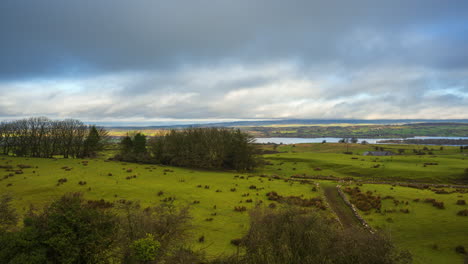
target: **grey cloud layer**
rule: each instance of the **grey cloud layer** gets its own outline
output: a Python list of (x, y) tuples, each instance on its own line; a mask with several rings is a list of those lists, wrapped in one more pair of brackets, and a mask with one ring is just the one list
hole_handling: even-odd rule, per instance
[(217, 1), (88, 0), (78, 1), (46, 0), (40, 1), (6, 0), (0, 4), (0, 93), (0, 117), (30, 115), (72, 116), (86, 119), (165, 118), (271, 118), (284, 117), (309, 118), (467, 118), (468, 106), (468, 1), (298, 1), (263, 0)]

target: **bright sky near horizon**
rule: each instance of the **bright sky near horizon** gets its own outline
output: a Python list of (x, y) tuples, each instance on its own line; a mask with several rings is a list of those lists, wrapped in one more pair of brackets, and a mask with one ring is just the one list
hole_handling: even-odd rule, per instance
[(33, 116), (47, 116), (53, 118), (77, 118), (84, 121), (129, 122), (144, 122), (174, 120), (226, 121), (248, 119), (289, 118), (326, 119), (464, 119), (468, 118), (468, 1), (440, 0), (390, 1), (361, 0), (355, 1), (320, 1), (240, 0), (236, 1), (88, 0), (2, 0), (0, 6), (0, 120)]

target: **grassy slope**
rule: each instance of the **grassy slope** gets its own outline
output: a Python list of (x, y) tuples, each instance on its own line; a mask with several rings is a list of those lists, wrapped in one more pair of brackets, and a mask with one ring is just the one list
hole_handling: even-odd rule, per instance
[[(113, 200), (123, 199), (138, 200), (145, 206), (153, 204), (168, 196), (175, 196), (179, 204), (190, 204), (195, 226), (193, 237), (195, 247), (207, 247), (207, 254), (212, 255), (230, 252), (235, 248), (228, 243), (231, 239), (241, 237), (248, 227), (248, 213), (233, 212), (233, 206), (243, 205), (251, 208), (253, 203), (245, 203), (245, 199), (262, 200), (266, 204), (265, 194), (270, 191), (275, 191), (282, 195), (303, 195), (313, 197), (320, 194), (311, 192), (311, 185), (292, 184), (279, 180), (269, 181), (265, 178), (255, 177), (244, 179), (233, 178), (238, 173), (228, 172), (204, 171), (170, 167), (106, 162), (102, 159), (91, 159), (88, 166), (83, 166), (81, 160), (65, 159), (44, 159), (0, 157), (0, 164), (5, 164), (9, 159), (13, 165), (24, 164), (38, 166), (38, 168), (24, 169), (25, 173), (0, 181), (0, 192), (12, 192), (17, 199), (15, 203), (22, 214), (31, 204), (41, 206), (66, 192), (83, 191), (86, 198)], [(372, 162), (376, 157), (364, 157), (357, 154), (373, 148), (369, 145), (351, 145), (350, 149), (355, 155), (343, 155), (344, 144), (304, 144), (279, 146), (277, 150), (285, 153), (265, 155), (273, 165), (266, 166), (253, 174), (260, 174), (289, 176), (295, 174), (349, 176), (370, 178), (413, 179), (430, 182), (451, 182), (462, 176), (462, 169), (468, 167), (468, 159), (455, 148), (445, 147), (444, 151), (434, 150), (435, 157), (411, 155), (409, 150), (418, 146), (387, 146), (395, 149), (406, 148), (408, 155), (389, 157), (381, 157), (378, 162)], [(427, 197), (446, 199), (447, 210), (438, 210), (427, 204), (411, 204), (411, 213), (407, 215), (398, 213), (389, 228), (399, 245), (410, 248), (419, 263), (431, 263), (428, 258), (433, 259), (433, 263), (447, 263), (444, 259), (455, 260), (459, 259), (453, 251), (453, 243), (463, 244), (468, 247), (466, 240), (462, 240), (464, 230), (468, 230), (467, 219), (453, 216), (452, 205), (457, 198), (452, 195), (437, 195), (414, 189), (397, 187), (393, 196), (423, 198)], [(365, 185), (377, 190), (382, 195), (388, 195), (390, 185)], [(386, 224), (385, 219), (377, 215), (370, 215), (372, 225), (378, 226)], [(437, 243), (441, 249), (433, 252), (426, 246), (432, 243)], [(59, 178), (67, 178), (68, 182), (60, 186), (55, 186)], [(203, 245), (195, 242), (200, 235), (204, 235), (206, 240)], [(423, 167), (423, 162), (438, 162), (440, 165)], [(250, 185), (266, 188), (258, 192), (249, 189)], [(137, 175), (137, 179), (125, 180), (128, 175)], [(209, 185), (211, 189), (197, 188), (197, 185)], [(86, 181), (88, 185), (82, 186), (78, 185), (78, 181)], [(0, 177), (9, 173), (0, 168)], [(73, 167), (71, 171), (60, 169), (64, 166)], [(370, 167), (376, 164), (382, 164), (377, 170)], [(163, 196), (157, 197), (158, 191), (165, 191)], [(170, 169), (174, 171), (164, 174), (163, 169)], [(215, 218), (211, 223), (204, 220), (211, 217)], [(422, 232), (421, 226), (426, 230), (436, 230), (432, 232)], [(123, 169), (133, 168), (130, 174)], [(236, 188), (237, 192), (229, 192), (230, 188)], [(250, 193), (250, 197), (241, 197), (245, 193)], [(201, 204), (191, 204), (195, 200), (199, 200)], [(212, 212), (217, 212), (217, 216), (211, 216)], [(155, 166), (157, 169), (144, 169)], [(272, 146), (261, 146), (266, 149)], [(322, 168), (316, 172), (314, 168)], [(223, 192), (215, 192), (218, 188)], [(6, 187), (11, 182), (12, 187)]]
[[(455, 200), (462, 199), (468, 200), (468, 194), (452, 193), (454, 194), (436, 194), (429, 190), (420, 190), (412, 188), (402, 187), (392, 187), (388, 185), (366, 184), (360, 187), (362, 191), (374, 191), (382, 197), (389, 195), (400, 201), (409, 201), (408, 205), (400, 204), (396, 206), (392, 200), (384, 200), (382, 206), (382, 213), (377, 213), (373, 212), (369, 214), (361, 213), (364, 217), (372, 226), (386, 230), (391, 233), (393, 238), (401, 248), (407, 248), (416, 256), (415, 263), (462, 263), (462, 257), (454, 253), (454, 247), (461, 245), (468, 249), (468, 218), (456, 215), (457, 211), (468, 208), (468, 206), (455, 205)], [(422, 202), (425, 198), (432, 198), (438, 201), (443, 201), (446, 209), (438, 209), (430, 204)], [(409, 209), (410, 213), (406, 214), (399, 211), (401, 209)], [(391, 213), (385, 213), (384, 210), (392, 210), (393, 208), (398, 212)], [(418, 198), (422, 201), (416, 202), (412, 201)], [(437, 245), (438, 249), (433, 249), (432, 245)], [(387, 221), (388, 217), (393, 220)]]
[[(201, 235), (205, 236), (205, 244), (195, 243), (195, 246), (206, 247), (209, 255), (232, 251), (234, 247), (230, 245), (230, 240), (241, 237), (248, 227), (248, 213), (233, 212), (234, 206), (242, 205), (248, 208), (253, 207), (253, 203), (245, 203), (246, 198), (255, 201), (263, 200), (267, 205), (266, 192), (275, 191), (282, 195), (303, 195), (307, 197), (313, 197), (319, 194), (311, 192), (311, 185), (292, 184), (279, 180), (269, 180), (258, 177), (254, 177), (247, 179), (234, 179), (235, 173), (227, 172), (200, 171), (180, 168), (131, 164), (116, 162), (105, 162), (101, 159), (89, 160), (89, 166), (82, 165), (81, 160), (63, 159), (53, 160), (49, 159), (19, 158), (6, 157), (5, 160), (0, 160), (0, 164), (4, 164), (11, 159), (10, 165), (25, 164), (38, 166), (38, 168), (23, 169), (24, 174), (16, 175), (0, 182), (0, 193), (11, 192), (16, 199), (15, 203), (21, 214), (28, 210), (30, 204), (40, 207), (66, 192), (84, 192), (85, 198), (92, 199), (120, 200), (118, 199), (139, 200), (144, 207), (156, 203), (166, 197), (175, 196), (179, 204), (190, 205), (196, 231), (193, 235), (193, 242)], [(56, 187), (59, 178), (67, 178), (68, 182)], [(248, 189), (252, 185), (264, 189), (260, 191)], [(74, 167), (70, 172), (60, 169), (65, 166)], [(125, 176), (137, 175), (136, 179), (126, 180)], [(210, 189), (198, 188), (197, 185), (209, 185)], [(0, 168), (0, 176), (10, 173)], [(79, 186), (78, 181), (86, 181), (87, 185)], [(164, 196), (157, 196), (158, 191), (164, 191)], [(168, 172), (164, 175), (164, 169), (170, 169), (175, 172)], [(211, 223), (204, 220), (208, 218), (215, 218)], [(246, 193), (250, 193), (250, 197), (241, 197)], [(237, 192), (231, 192), (230, 188), (236, 188)], [(129, 168), (133, 169), (131, 173), (125, 171)], [(198, 204), (191, 204), (196, 200), (201, 202)], [(157, 167), (150, 171), (149, 167)], [(217, 216), (211, 216), (215, 211)], [(114, 176), (107, 176), (110, 172)], [(216, 192), (219, 188), (223, 192)], [(12, 186), (6, 187), (10, 182)], [(217, 209), (212, 208), (216, 205)]]
[[(433, 150), (433, 155), (412, 155), (412, 149), (418, 147), (414, 146), (395, 145), (393, 146), (385, 146), (387, 150), (393, 151), (397, 153), (399, 148), (404, 148), (406, 154), (393, 156), (383, 157), (361, 156), (364, 151), (373, 150), (372, 146), (353, 144), (350, 145), (349, 150), (354, 152), (354, 155), (346, 155), (340, 154), (347, 149), (343, 144), (335, 143), (328, 143), (326, 144), (298, 144), (294, 147), (290, 145), (281, 146), (276, 150), (286, 152), (284, 153), (265, 155), (276, 165), (264, 167), (264, 171), (270, 174), (275, 174), (287, 176), (296, 174), (319, 175), (331, 175), (341, 177), (353, 177), (374, 180), (413, 181), (431, 183), (455, 183), (460, 182), (463, 176), (464, 169), (468, 167), (468, 157), (464, 156), (456, 147), (445, 147), (444, 150)], [(438, 163), (438, 165), (429, 165), (424, 168), (424, 163)], [(320, 168), (320, 171), (314, 171), (315, 168)], [(380, 166), (377, 168), (372, 168), (376, 165)]]

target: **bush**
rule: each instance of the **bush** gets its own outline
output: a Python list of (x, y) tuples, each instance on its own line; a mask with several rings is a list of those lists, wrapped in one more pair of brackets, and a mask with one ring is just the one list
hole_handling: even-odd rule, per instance
[(137, 260), (143, 262), (152, 261), (156, 260), (156, 257), (159, 252), (160, 244), (159, 242), (155, 240), (153, 235), (151, 234), (146, 234), (146, 237), (141, 239), (136, 240), (132, 243), (131, 248), (134, 252), (134, 255)]
[(331, 220), (309, 210), (290, 208), (278, 210), (271, 210), (263, 208), (258, 208), (250, 212), (250, 229), (244, 238), (232, 240), (246, 252), (241, 256), (231, 256), (214, 262), (216, 263), (237, 264), (273, 264), (296, 263), (306, 264), (321, 263), (332, 263), (336, 264), (347, 263), (380, 263), (384, 264), (403, 263), (411, 263), (411, 256), (407, 253), (401, 253), (397, 251), (387, 236), (380, 233), (374, 234), (361, 230), (344, 230), (335, 225)]
[(236, 238), (238, 239), (233, 239), (229, 242), (233, 245), (236, 246), (240, 246), (242, 242), (242, 239), (240, 238)]
[(30, 213), (24, 220), (24, 226), (20, 231), (10, 234), (9, 247), (0, 249), (0, 259), (6, 263), (109, 263), (114, 246), (117, 228), (116, 217), (107, 211), (87, 204), (79, 193), (65, 195), (48, 206), (39, 214)]
[(456, 214), (459, 216), (468, 216), (468, 209), (465, 209), (460, 211)]
[(248, 209), (244, 206), (235, 206), (234, 209), (234, 211), (241, 212), (243, 212), (247, 210)]
[(459, 245), (455, 247), (455, 252), (461, 254), (465, 254), (467, 253), (465, 248), (463, 247), (465, 246)]
[(368, 211), (372, 209), (372, 208), (376, 209), (380, 209), (381, 207), (381, 200), (380, 196), (375, 196), (369, 191), (365, 193), (362, 193), (359, 187), (349, 188), (351, 187), (346, 187), (343, 191), (351, 196), (350, 202), (354, 204), (357, 208), (363, 211)]

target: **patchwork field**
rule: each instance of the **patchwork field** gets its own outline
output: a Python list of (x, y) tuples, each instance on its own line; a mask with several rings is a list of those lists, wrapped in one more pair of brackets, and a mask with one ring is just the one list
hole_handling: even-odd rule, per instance
[[(0, 177), (0, 193), (9, 192), (15, 197), (14, 203), (20, 213), (25, 213), (31, 205), (39, 208), (66, 192), (83, 192), (87, 199), (103, 199), (111, 201), (126, 200), (139, 200), (143, 207), (175, 198), (174, 203), (189, 206), (195, 228), (192, 237), (194, 248), (205, 249), (209, 257), (235, 251), (229, 241), (241, 237), (248, 227), (248, 212), (235, 212), (234, 207), (249, 209), (260, 203), (267, 205), (275, 202), (268, 200), (267, 193), (274, 191), (283, 196), (296, 196), (306, 199), (323, 196), (325, 190), (342, 183), (334, 181), (313, 179), (311, 184), (302, 184), (298, 181), (284, 181), (292, 176), (330, 176), (360, 180), (397, 181), (462, 184), (465, 178), (464, 169), (468, 167), (468, 158), (455, 147), (427, 147), (432, 154), (414, 155), (413, 148), (421, 149), (425, 146), (387, 145), (385, 149), (398, 153), (398, 149), (404, 149), (403, 155), (383, 157), (361, 156), (364, 151), (374, 150), (374, 146), (350, 144), (347, 151), (353, 151), (352, 155), (342, 154), (347, 149), (345, 144), (304, 144), (260, 147), (272, 154), (265, 154), (266, 165), (254, 172), (242, 174), (229, 171), (210, 171), (155, 165), (125, 163), (105, 160), (111, 153), (103, 153), (100, 158), (84, 160), (76, 159), (43, 159), (0, 156)], [(390, 233), (399, 247), (409, 249), (414, 255), (416, 263), (462, 263), (462, 256), (455, 253), (454, 246), (461, 245), (468, 249), (468, 217), (455, 215), (458, 211), (468, 207), (454, 204), (460, 199), (468, 200), (467, 193), (436, 194), (432, 191), (382, 184), (364, 184), (360, 188), (364, 191), (371, 191), (382, 197), (391, 196), (400, 201), (408, 201), (408, 205), (395, 206), (392, 199), (383, 199), (381, 213), (372, 210), (368, 213), (361, 212), (364, 218), (375, 228), (382, 228)], [(432, 198), (444, 202), (445, 209), (439, 209), (422, 200)], [(205, 243), (197, 242), (200, 235), (205, 237)], [(332, 217), (332, 211), (326, 210), (323, 215)], [(402, 213), (398, 209), (408, 209), (410, 213)], [(383, 211), (394, 209), (398, 210), (393, 213)], [(314, 189), (317, 182), (322, 187)]]

